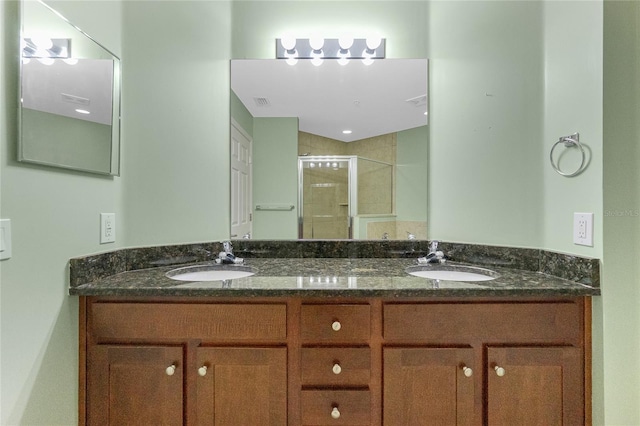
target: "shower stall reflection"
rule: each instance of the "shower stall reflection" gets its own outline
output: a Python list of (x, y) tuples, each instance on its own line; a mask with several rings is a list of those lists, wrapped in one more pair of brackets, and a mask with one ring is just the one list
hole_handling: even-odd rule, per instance
[(355, 156), (303, 156), (298, 158), (299, 191), (299, 237), (305, 239), (353, 239), (353, 219), (360, 216), (394, 214), (394, 198), (393, 165), (388, 163)]

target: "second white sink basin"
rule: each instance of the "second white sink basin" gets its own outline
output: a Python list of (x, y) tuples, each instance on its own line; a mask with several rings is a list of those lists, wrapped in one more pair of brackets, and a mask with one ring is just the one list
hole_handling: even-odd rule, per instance
[(425, 265), (407, 267), (406, 272), (415, 276), (430, 279), (448, 281), (463, 281), (467, 282), (488, 281), (492, 280), (500, 276), (492, 270), (470, 266), (439, 264)]
[(167, 277), (175, 280), (184, 281), (222, 281), (242, 278), (254, 275), (255, 271), (251, 268), (246, 266), (218, 265), (196, 265), (174, 269), (166, 273)]

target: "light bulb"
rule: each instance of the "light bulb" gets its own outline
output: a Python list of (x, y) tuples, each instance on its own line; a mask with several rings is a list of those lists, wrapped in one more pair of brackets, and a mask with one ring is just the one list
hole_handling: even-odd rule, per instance
[(296, 44), (296, 39), (290, 35), (286, 35), (282, 37), (280, 41), (282, 46), (285, 50), (292, 50), (295, 48)]
[(366, 42), (367, 48), (370, 50), (374, 50), (378, 48), (381, 44), (382, 40), (380, 37), (367, 37)]
[(348, 50), (353, 45), (354, 39), (353, 37), (344, 35), (346, 36), (344, 36), (340, 37), (338, 41), (339, 43), (340, 48), (344, 50)]
[(320, 37), (316, 36), (312, 36), (309, 40), (310, 47), (314, 50), (321, 50), (323, 47), (324, 43), (324, 39)]
[(39, 48), (47, 50), (52, 48), (53, 46), (53, 41), (49, 38), (45, 36), (41, 35), (37, 35), (31, 38), (32, 43)]

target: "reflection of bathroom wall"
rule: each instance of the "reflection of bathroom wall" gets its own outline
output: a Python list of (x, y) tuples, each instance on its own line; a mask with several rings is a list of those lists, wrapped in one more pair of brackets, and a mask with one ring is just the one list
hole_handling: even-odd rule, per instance
[(379, 214), (393, 214), (394, 187), (393, 182), (393, 166), (372, 161), (358, 157), (358, 215)]

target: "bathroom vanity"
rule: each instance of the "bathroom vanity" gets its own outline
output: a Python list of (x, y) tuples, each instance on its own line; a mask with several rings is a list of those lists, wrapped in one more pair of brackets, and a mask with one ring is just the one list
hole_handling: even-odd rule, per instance
[[(129, 252), (127, 260), (114, 253), (73, 260), (71, 294), (80, 296), (80, 420), (82, 424), (122, 424), (134, 419), (140, 424), (307, 425), (496, 424), (590, 424), (591, 297), (599, 294), (596, 261), (554, 258), (550, 263), (575, 262), (582, 280), (592, 280), (592, 286), (537, 271), (493, 266), (497, 279), (479, 283), (438, 281), (407, 275), (406, 268), (417, 263), (413, 258), (247, 258), (245, 263), (256, 271), (254, 276), (223, 282), (177, 282), (165, 276), (174, 266), (129, 270), (107, 275), (105, 265), (139, 265), (140, 253)], [(91, 278), (85, 266), (103, 271)], [(184, 258), (182, 252), (168, 258)]]

